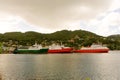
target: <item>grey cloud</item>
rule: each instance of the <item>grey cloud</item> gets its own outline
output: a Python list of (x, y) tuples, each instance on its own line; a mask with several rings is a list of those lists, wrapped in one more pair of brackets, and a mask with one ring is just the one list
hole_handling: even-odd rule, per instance
[[(104, 11), (109, 8), (110, 4), (111, 4), (111, 0), (0, 0), (0, 12), (11, 13), (9, 14), (17, 15), (22, 17), (32, 24), (39, 26), (45, 27), (47, 28), (49, 27), (51, 29), (56, 28), (56, 30), (59, 26), (59, 28), (65, 25), (67, 24), (65, 23), (70, 23), (79, 20), (88, 20), (94, 17), (99, 13)], [(81, 10), (81, 6), (89, 9), (87, 10), (89, 11), (85, 11)]]

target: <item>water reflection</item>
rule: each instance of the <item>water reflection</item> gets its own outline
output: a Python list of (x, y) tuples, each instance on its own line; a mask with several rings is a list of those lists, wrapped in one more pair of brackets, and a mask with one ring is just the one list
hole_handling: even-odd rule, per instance
[(25, 54), (4, 54), (0, 55), (0, 78), (3, 80), (83, 80), (87, 79), (96, 80), (120, 80), (120, 76), (119, 78), (120, 72), (120, 66), (119, 62), (120, 60), (119, 56), (120, 56), (119, 52), (117, 53), (111, 52), (113, 53), (107, 54), (48, 54), (42, 55), (36, 54), (38, 55), (31, 54), (33, 55)]

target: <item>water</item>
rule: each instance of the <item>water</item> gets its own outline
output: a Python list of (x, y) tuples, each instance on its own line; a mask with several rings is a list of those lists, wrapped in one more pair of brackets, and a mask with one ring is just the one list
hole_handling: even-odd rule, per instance
[(0, 80), (120, 80), (120, 51), (110, 51), (109, 54), (0, 54)]

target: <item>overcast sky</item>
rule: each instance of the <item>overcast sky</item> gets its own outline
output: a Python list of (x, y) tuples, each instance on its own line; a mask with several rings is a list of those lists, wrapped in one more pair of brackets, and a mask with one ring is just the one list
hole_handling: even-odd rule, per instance
[(95, 33), (99, 35), (106, 36), (113, 34), (120, 34), (120, 5), (119, 7), (120, 0), (0, 0), (0, 33), (2, 33), (14, 31), (19, 31), (23, 32), (28, 31), (35, 31), (43, 33), (49, 33), (54, 32), (60, 30), (66, 29), (71, 30), (76, 30), (80, 29), (90, 31)]

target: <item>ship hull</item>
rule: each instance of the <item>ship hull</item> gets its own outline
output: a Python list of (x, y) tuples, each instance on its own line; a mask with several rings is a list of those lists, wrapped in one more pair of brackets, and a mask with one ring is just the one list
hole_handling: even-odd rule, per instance
[(47, 54), (48, 50), (47, 48), (45, 49), (33, 50), (18, 50), (20, 49), (14, 50), (14, 52), (12, 53), (17, 54)]
[(64, 48), (60, 49), (49, 49), (48, 52), (49, 54), (62, 53), (71, 53), (73, 49), (71, 48)]
[(78, 50), (74, 50), (73, 52), (78, 53), (108, 53), (109, 49), (82, 49)]

